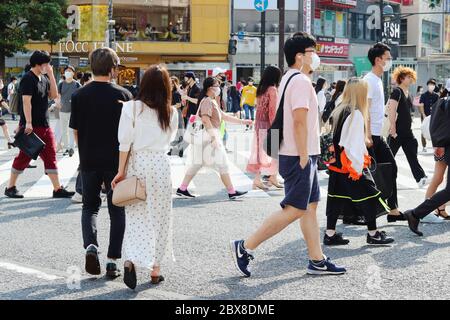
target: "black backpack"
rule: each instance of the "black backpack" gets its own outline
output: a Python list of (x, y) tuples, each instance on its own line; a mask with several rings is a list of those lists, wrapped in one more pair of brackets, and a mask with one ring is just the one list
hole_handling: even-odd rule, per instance
[(433, 105), (431, 118), (430, 121), (430, 132), (432, 143), (434, 147), (446, 147), (450, 146), (450, 100), (447, 98), (442, 98), (437, 101), (435, 105)]
[(270, 158), (278, 159), (280, 146), (283, 139), (284, 110), (284, 99), (286, 90), (289, 84), (294, 76), (302, 74), (298, 72), (294, 74), (290, 77), (286, 83), (275, 118), (271, 126), (267, 132), (267, 137), (263, 147), (267, 154)]

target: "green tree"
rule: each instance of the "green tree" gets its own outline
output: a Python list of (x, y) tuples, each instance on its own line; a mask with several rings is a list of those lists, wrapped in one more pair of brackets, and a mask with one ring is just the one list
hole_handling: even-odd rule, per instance
[(0, 3), (0, 76), (5, 76), (5, 58), (13, 56), (17, 52), (26, 52), (25, 46), (29, 40), (35, 40), (40, 41), (44, 40), (49, 41), (52, 45), (56, 43), (67, 34), (66, 23), (64, 12), (67, 6), (67, 0), (2, 0)]

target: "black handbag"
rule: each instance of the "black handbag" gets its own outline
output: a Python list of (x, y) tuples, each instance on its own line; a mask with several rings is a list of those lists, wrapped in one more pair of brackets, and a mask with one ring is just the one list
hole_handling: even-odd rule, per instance
[(382, 199), (387, 199), (391, 197), (393, 192), (392, 165), (391, 163), (377, 163), (374, 171), (371, 171), (373, 178), (377, 188), (382, 194)]
[(275, 118), (273, 122), (267, 132), (267, 136), (263, 147), (267, 155), (274, 159), (278, 159), (279, 155), (279, 149), (283, 139), (284, 110), (284, 99), (286, 90), (292, 78), (302, 73), (298, 72), (290, 77), (286, 83), (283, 92), (277, 111)]
[(24, 133), (24, 128), (21, 128), (15, 136), (14, 145), (17, 147), (29, 157), (35, 160), (37, 159), (39, 155), (45, 147), (47, 145), (33, 132), (28, 135)]
[(440, 99), (432, 106), (432, 113), (430, 121), (430, 132), (432, 143), (434, 147), (446, 147), (450, 146), (450, 99)]

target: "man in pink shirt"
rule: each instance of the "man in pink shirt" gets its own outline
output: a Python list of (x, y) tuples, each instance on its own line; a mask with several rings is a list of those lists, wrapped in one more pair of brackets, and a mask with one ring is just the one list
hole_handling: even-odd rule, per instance
[(312, 70), (316, 70), (320, 64), (320, 59), (316, 52), (316, 40), (307, 33), (299, 32), (287, 40), (284, 47), (284, 52), (289, 69), (283, 77), (279, 89), (279, 95), (278, 108), (283, 108), (283, 140), (280, 147), (279, 156), (279, 171), (285, 181), (285, 197), (281, 204), (282, 209), (266, 219), (257, 231), (245, 240), (239, 240), (231, 241), (231, 249), (235, 265), (241, 274), (247, 277), (251, 275), (249, 268), (249, 261), (254, 259), (253, 252), (260, 244), (279, 233), (295, 221), (300, 220), (300, 224), (308, 249), (309, 257), (308, 274), (318, 275), (329, 274), (344, 274), (346, 269), (335, 265), (332, 261), (323, 254), (320, 242), (320, 231), (316, 214), (318, 203), (320, 199), (320, 190), (318, 182), (317, 161), (320, 154), (320, 141), (318, 105), (317, 97), (308, 74)]

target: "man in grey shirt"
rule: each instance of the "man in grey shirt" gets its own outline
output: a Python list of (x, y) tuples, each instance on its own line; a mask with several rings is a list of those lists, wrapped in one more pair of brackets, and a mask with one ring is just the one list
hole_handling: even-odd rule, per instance
[(62, 133), (62, 142), (64, 146), (65, 150), (64, 155), (68, 154), (71, 158), (74, 153), (74, 141), (73, 130), (69, 128), (69, 124), (71, 113), (71, 99), (72, 95), (77, 89), (81, 87), (81, 84), (74, 80), (75, 71), (74, 67), (69, 65), (65, 68), (64, 72), (65, 80), (58, 85), (58, 97), (60, 101), (60, 117)]

